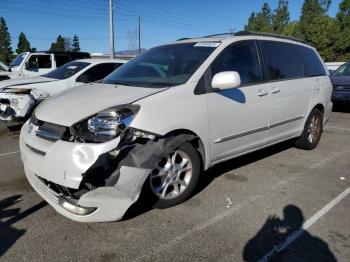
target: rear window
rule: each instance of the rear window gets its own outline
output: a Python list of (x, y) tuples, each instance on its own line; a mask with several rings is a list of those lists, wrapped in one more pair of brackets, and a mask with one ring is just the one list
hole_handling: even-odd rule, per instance
[(89, 65), (90, 65), (90, 63), (74, 61), (66, 64), (52, 71), (47, 74), (43, 75), (44, 76), (49, 78), (60, 79), (58, 80), (66, 79), (76, 74), (83, 69)]
[(305, 76), (310, 77), (327, 75), (326, 71), (319, 57), (313, 49), (307, 47), (296, 45), (297, 49), (303, 61), (304, 70), (305, 72)]
[(267, 80), (274, 81), (288, 79), (299, 78), (304, 76), (303, 69), (303, 62), (300, 58), (293, 44), (284, 43), (280, 42), (268, 41), (260, 41), (260, 45), (262, 50)]

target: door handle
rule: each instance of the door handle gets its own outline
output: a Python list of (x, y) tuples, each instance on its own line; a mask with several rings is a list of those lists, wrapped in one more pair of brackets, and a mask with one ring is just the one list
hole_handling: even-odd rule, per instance
[(277, 87), (272, 87), (271, 92), (271, 93), (275, 94), (280, 92), (280, 89)]
[(266, 95), (269, 93), (264, 89), (259, 89), (257, 93), (257, 95), (261, 97)]

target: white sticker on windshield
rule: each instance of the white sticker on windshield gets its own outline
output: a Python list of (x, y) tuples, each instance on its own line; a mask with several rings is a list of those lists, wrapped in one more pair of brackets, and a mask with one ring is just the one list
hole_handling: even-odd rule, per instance
[(220, 42), (199, 42), (197, 43), (193, 46), (198, 47), (212, 47), (214, 48), (219, 46), (220, 44)]
[(67, 69), (73, 70), (77, 68), (77, 66), (68, 66)]

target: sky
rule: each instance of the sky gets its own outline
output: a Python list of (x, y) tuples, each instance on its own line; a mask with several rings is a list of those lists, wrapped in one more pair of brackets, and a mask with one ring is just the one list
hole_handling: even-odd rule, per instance
[[(172, 41), (184, 37), (194, 37), (242, 30), (252, 12), (260, 11), (264, 2), (268, 2), (273, 11), (277, 6), (279, 0), (210, 0), (114, 0), (115, 50), (120, 51), (134, 48), (136, 44), (137, 19), (140, 15), (141, 25), (141, 48), (147, 48)], [(65, 37), (73, 38), (74, 34), (79, 35), (81, 51), (109, 53), (109, 29), (108, 0), (0, 0), (0, 16), (5, 17), (12, 39), (13, 50), (16, 50), (20, 32), (24, 32), (32, 46), (40, 50), (47, 50), (59, 34)], [(289, 5), (291, 20), (298, 20), (301, 12), (301, 8), (304, 0), (291, 0)], [(333, 0), (328, 13), (333, 18), (336, 14), (341, 0)]]

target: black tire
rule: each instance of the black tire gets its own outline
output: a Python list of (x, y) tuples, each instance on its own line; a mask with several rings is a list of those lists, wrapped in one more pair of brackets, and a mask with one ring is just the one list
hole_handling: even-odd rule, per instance
[(154, 208), (163, 209), (175, 206), (185, 201), (190, 198), (194, 191), (197, 185), (199, 180), (200, 174), (202, 170), (200, 158), (198, 153), (195, 149), (191, 144), (187, 142), (177, 149), (187, 154), (190, 159), (192, 166), (192, 175), (190, 180), (185, 190), (178, 196), (174, 198), (170, 199), (162, 199), (155, 195), (155, 194), (151, 188), (151, 184), (150, 177), (148, 179), (147, 184), (151, 194), (156, 198), (152, 207)]
[[(323, 130), (323, 114), (319, 109), (315, 108), (311, 112), (305, 124), (304, 129), (301, 135), (295, 142), (295, 147), (300, 149), (307, 150), (311, 150), (317, 147), (318, 144), (320, 140)], [(314, 136), (313, 135), (311, 139), (311, 130), (315, 131)], [(317, 121), (317, 125), (316, 122), (313, 121)]]
[(7, 126), (8, 130), (12, 132), (17, 131), (19, 131), (21, 129), (22, 125), (10, 125), (12, 126)]

